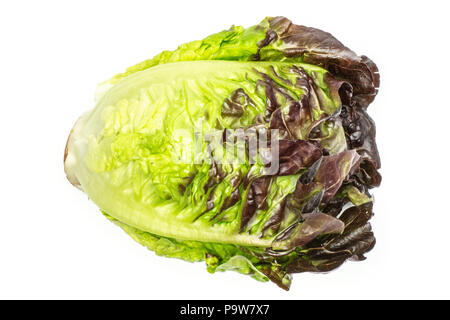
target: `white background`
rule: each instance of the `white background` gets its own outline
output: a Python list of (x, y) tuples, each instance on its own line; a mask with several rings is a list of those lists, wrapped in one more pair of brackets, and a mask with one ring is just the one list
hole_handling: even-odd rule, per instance
[[(58, 298), (219, 299), (408, 298), (449, 298), (450, 271), (449, 237), (450, 233), (449, 146), (450, 112), (449, 37), (450, 25), (445, 1), (411, 1), (367, 2), (359, 1), (243, 1), (131, 1), (4, 1), (0, 8), (0, 298)], [(63, 170), (63, 151), (68, 133), (78, 116), (93, 106), (93, 93), (98, 83), (134, 64), (165, 50), (227, 28), (232, 24), (250, 26), (259, 23), (264, 16), (285, 15), (295, 23), (319, 28), (329, 32), (357, 53), (367, 55), (377, 63), (381, 76), (380, 94), (368, 110), (377, 123), (377, 139), (382, 159), (383, 184), (376, 192), (375, 216), (372, 221), (378, 244), (363, 263), (349, 262), (330, 274), (295, 274), (291, 290), (286, 293), (271, 283), (260, 283), (250, 278), (233, 272), (208, 274), (203, 263), (195, 264), (159, 257), (137, 244), (116, 226), (106, 220), (87, 197), (67, 182)]]

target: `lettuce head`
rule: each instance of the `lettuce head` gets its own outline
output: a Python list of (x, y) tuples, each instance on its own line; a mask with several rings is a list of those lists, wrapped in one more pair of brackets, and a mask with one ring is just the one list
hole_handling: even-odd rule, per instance
[(379, 76), (377, 67), (369, 58), (357, 55), (329, 34), (317, 29), (296, 25), (284, 17), (265, 18), (260, 24), (247, 28), (235, 26), (201, 40), (183, 44), (173, 51), (165, 51), (98, 85), (95, 108), (80, 117), (69, 135), (64, 157), (65, 171), (69, 181), (84, 192), (100, 209), (107, 219), (119, 226), (135, 240), (159, 255), (191, 261), (205, 261), (208, 272), (233, 270), (263, 281), (271, 280), (284, 289), (289, 289), (292, 273), (331, 271), (348, 259), (361, 260), (376, 242), (369, 221), (373, 214), (370, 189), (380, 184), (380, 162), (375, 141), (375, 125), (366, 110), (377, 94)]

